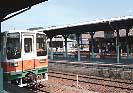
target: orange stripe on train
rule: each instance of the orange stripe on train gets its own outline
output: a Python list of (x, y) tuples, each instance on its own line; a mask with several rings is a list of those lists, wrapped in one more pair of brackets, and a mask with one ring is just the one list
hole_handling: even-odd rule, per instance
[[(49, 66), (48, 65), (48, 59), (41, 60), (39, 59), (35, 59), (37, 60), (31, 59), (33, 60), (24, 60), (22, 65), (22, 61), (18, 61), (18, 66), (12, 66), (10, 62), (1, 62), (4, 72), (16, 71), (20, 70), (19, 71), (31, 69), (45, 67)], [(35, 64), (34, 62), (35, 60)], [(22, 67), (23, 65), (23, 69)]]
[(19, 65), (15, 67), (10, 64), (12, 63), (8, 62), (1, 62), (3, 70), (5, 71), (3, 72), (8, 72), (13, 71), (22, 70), (22, 61), (18, 61), (18, 63)]
[(42, 59), (44, 60), (36, 59), (35, 62), (35, 67), (37, 68), (45, 66), (48, 66), (48, 59)]

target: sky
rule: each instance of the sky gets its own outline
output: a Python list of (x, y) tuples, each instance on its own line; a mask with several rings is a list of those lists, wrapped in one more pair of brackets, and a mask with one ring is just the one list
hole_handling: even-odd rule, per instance
[(115, 17), (128, 16), (133, 16), (133, 0), (48, 0), (48, 1), (35, 5), (29, 10), (14, 17), (2, 22), (2, 32), (4, 31), (16, 29), (22, 30), (37, 27), (41, 27), (45, 28), (53, 26), (59, 26), (64, 25), (77, 23), (82, 22), (91, 21), (95, 20), (104, 19)]

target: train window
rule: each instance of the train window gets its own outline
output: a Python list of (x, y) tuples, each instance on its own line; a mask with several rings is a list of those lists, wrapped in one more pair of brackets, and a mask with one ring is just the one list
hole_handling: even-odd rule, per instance
[(36, 46), (37, 52), (37, 56), (46, 56), (47, 54), (47, 49), (46, 38), (44, 34), (37, 34), (36, 37)]
[(7, 36), (6, 47), (7, 59), (16, 59), (21, 57), (21, 51), (20, 44), (20, 40), (19, 33), (17, 33), (17, 36), (14, 36), (14, 33), (11, 33), (7, 34)]
[(26, 53), (28, 52), (32, 52), (32, 38), (25, 38), (24, 41), (24, 49)]

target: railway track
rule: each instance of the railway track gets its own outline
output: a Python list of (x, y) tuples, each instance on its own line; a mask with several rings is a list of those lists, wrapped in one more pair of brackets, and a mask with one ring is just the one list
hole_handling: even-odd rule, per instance
[[(133, 81), (129, 81), (117, 80), (119, 79), (116, 80), (104, 78), (97, 77), (91, 76), (82, 75), (78, 75), (78, 80), (79, 84), (80, 82), (88, 84), (89, 82), (89, 84), (93, 84), (107, 87), (111, 87), (115, 88), (124, 89), (131, 91), (133, 91)], [(59, 78), (71, 81), (77, 82), (77, 75), (75, 74), (69, 73), (59, 72), (49, 71), (49, 77)]]
[[(117, 80), (106, 78), (97, 77), (84, 75), (79, 75), (71, 73), (62, 72), (49, 70), (49, 81), (47, 82), (42, 82), (36, 86), (30, 87), (29, 90), (31, 90), (35, 93), (61, 93), (59, 92), (64, 93), (77, 93), (75, 92), (67, 92), (75, 89), (73, 88), (76, 88), (76, 91), (77, 91), (77, 89), (80, 89), (81, 91), (86, 90), (91, 91), (95, 91), (91, 93), (97, 92), (96, 93), (98, 92), (101, 93), (108, 93), (109, 89), (111, 92), (109, 92), (110, 93), (118, 93), (118, 92), (121, 93), (121, 92), (124, 93), (133, 93), (133, 81), (118, 80), (117, 78)], [(98, 89), (97, 90), (97, 86), (102, 86), (103, 90), (102, 91)], [(114, 92), (111, 91), (115, 91), (117, 90), (117, 92)], [(127, 92), (123, 92), (123, 90), (125, 91)], [(86, 86), (89, 85), (89, 87)], [(78, 92), (78, 93), (79, 93), (82, 93), (80, 92)], [(87, 93), (89, 92), (84, 92)], [(92, 88), (89, 88), (90, 87)]]
[(49, 90), (45, 88), (48, 86), (44, 86), (46, 85), (39, 83), (41, 84), (39, 84), (35, 86), (25, 87), (25, 88), (33, 91), (33, 93), (51, 93), (48, 91)]
[(58, 82), (59, 83), (55, 82), (51, 82), (47, 83), (42, 82), (39, 86), (34, 87), (30, 87), (28, 88), (34, 92), (32, 93), (78, 93), (76, 92), (81, 93), (81, 92), (86, 93), (98, 93), (96, 92), (86, 90), (78, 89), (74, 87), (72, 86), (74, 85), (70, 86), (63, 85)]

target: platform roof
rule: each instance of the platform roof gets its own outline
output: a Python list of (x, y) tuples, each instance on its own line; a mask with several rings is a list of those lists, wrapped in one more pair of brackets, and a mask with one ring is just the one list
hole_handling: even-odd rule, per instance
[(117, 29), (126, 29), (130, 28), (128, 29), (132, 28), (133, 24), (133, 16), (127, 16), (123, 17), (118, 17), (109, 19), (97, 20), (85, 22), (74, 24), (67, 25), (54, 27), (50, 27), (43, 30), (43, 32), (47, 34), (49, 37), (57, 35), (71, 34), (82, 33), (89, 32), (104, 31), (113, 31)]
[(49, 0), (0, 0), (0, 7), (1, 5), (0, 10), (0, 20), (3, 21), (3, 20), (6, 16), (10, 14), (18, 11), (24, 9), (28, 9), (32, 7), (32, 6), (43, 2), (47, 1)]

